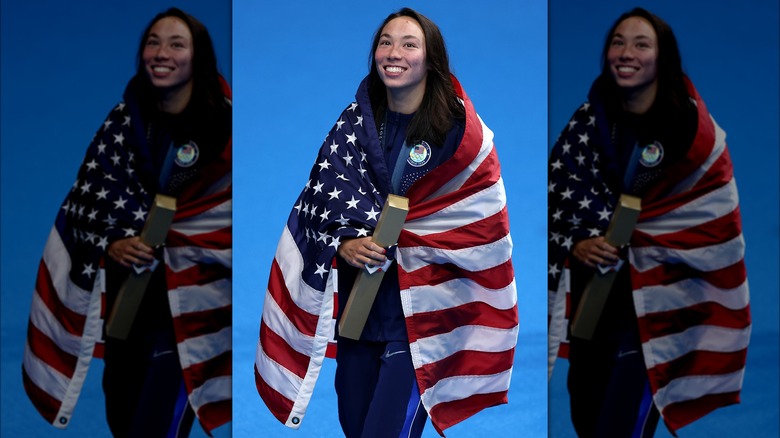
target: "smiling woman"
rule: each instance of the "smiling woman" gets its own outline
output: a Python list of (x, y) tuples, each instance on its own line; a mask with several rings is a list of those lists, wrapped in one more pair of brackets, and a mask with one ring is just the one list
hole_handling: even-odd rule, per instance
[[(274, 259), (262, 318), (255, 367), (256, 388), (275, 417), (291, 428), (300, 427), (325, 354), (333, 350), (329, 340), (337, 339), (335, 382), (340, 426), (347, 437), (374, 436), (421, 436), (428, 416), (438, 433), (489, 407), (506, 403), (518, 331), (518, 311), (505, 192), (492, 132), (484, 125), (459, 82), (451, 75), (447, 51), (439, 28), (425, 16), (406, 7), (386, 17), (374, 34), (368, 75), (360, 83), (354, 101), (341, 114), (319, 151), (306, 185), (289, 216)], [(372, 265), (383, 265), (378, 291), (363, 327), (351, 334), (336, 327), (335, 321), (344, 317), (351, 294), (359, 294), (356, 277), (367, 274)], [(392, 195), (408, 197), (409, 215), (397, 241), (384, 246), (371, 239), (379, 227), (377, 215)]]
[[(76, 180), (63, 203), (44, 249), (31, 308), (23, 367), (24, 388), (43, 418), (62, 429), (70, 423), (93, 354), (104, 358), (103, 386), (107, 420), (113, 436), (188, 436), (195, 417), (208, 432), (230, 421), (231, 305), (231, 112), (230, 89), (218, 71), (211, 38), (203, 23), (178, 8), (171, 8), (154, 17), (143, 32), (136, 57), (137, 71), (127, 84), (122, 101), (113, 107), (90, 143)], [(130, 316), (127, 331), (104, 328), (103, 320), (130, 313), (127, 295), (142, 296), (135, 316)], [(153, 233), (162, 234), (164, 242), (153, 243), (146, 238)], [(159, 224), (166, 211), (172, 216), (167, 223)]]

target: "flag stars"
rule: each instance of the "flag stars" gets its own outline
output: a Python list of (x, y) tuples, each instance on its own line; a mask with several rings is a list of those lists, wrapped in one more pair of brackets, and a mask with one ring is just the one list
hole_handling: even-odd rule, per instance
[(353, 124), (356, 126), (362, 126), (363, 121), (363, 117), (362, 116), (358, 116), (357, 118), (357, 122)]
[(566, 155), (566, 154), (570, 153), (571, 144), (567, 143), (569, 142), (567, 140), (562, 146), (562, 155)]
[(611, 213), (605, 205), (602, 210), (597, 213), (599, 216), (599, 221), (609, 221), (610, 219)]
[(330, 196), (329, 200), (338, 199), (339, 199), (339, 196), (342, 192), (342, 190), (338, 190), (335, 186), (333, 190), (327, 194)]
[(569, 223), (571, 223), (573, 228), (575, 228), (579, 226), (582, 220), (575, 215), (573, 214), (571, 218), (571, 219), (568, 220)]
[(105, 152), (105, 148), (108, 146), (101, 141), (101, 143), (97, 145), (98, 153), (98, 155), (106, 153)]
[[(349, 134), (345, 137), (347, 137), (347, 143), (351, 143), (354, 146), (357, 139), (357, 137), (353, 132), (352, 134)], [(364, 153), (363, 156), (365, 157)]]
[(578, 123), (575, 119), (571, 119), (569, 123), (568, 124), (569, 130), (572, 130), (577, 123)]
[(120, 195), (116, 201), (114, 201), (115, 209), (124, 209), (127, 202), (127, 200), (126, 200)]
[(92, 278), (92, 275), (96, 272), (91, 263), (86, 265), (86, 263), (83, 265), (84, 267), (82, 274), (87, 276), (87, 278)]
[(329, 215), (331, 212), (330, 210), (324, 209), (323, 213), (319, 215), (323, 222), (324, 221), (328, 220), (329, 216)]
[(580, 202), (579, 200), (579, 208), (582, 209), (586, 209), (586, 210), (590, 208), (590, 203), (591, 205), (592, 200), (588, 199), (587, 196), (583, 196), (583, 198)]
[(325, 275), (328, 271), (325, 269), (324, 264), (316, 264), (317, 268), (315, 274), (321, 276), (319, 277), (324, 278), (324, 273)]
[(296, 209), (298, 212), (299, 215), (303, 207), (303, 203), (302, 201), (298, 201), (300, 202), (293, 208)]
[(557, 264), (550, 264), (548, 268), (548, 274), (552, 276), (555, 279), (560, 272), (560, 270), (557, 266)]
[(112, 163), (113, 162), (115, 166), (118, 165), (121, 158), (116, 151), (113, 155), (111, 158)]
[(349, 110), (354, 112), (355, 110), (356, 108), (357, 110), (358, 104), (356, 102), (352, 102), (354, 103), (351, 103)]
[(555, 222), (561, 220), (562, 218), (563, 211), (559, 209), (557, 209), (555, 213), (552, 215), (554, 223)]
[(586, 158), (582, 153), (581, 150), (576, 158), (574, 159), (578, 162), (578, 166), (583, 166)]
[(352, 161), (354, 157), (349, 154), (349, 152), (347, 152), (347, 153), (343, 158), (345, 162), (345, 165), (348, 166), (352, 165)]
[(572, 194), (573, 196), (574, 191), (567, 187), (565, 191), (560, 193), (560, 194), (562, 197), (562, 199), (572, 199)]
[(555, 188), (556, 184), (551, 181), (550, 181), (548, 185), (548, 193), (554, 193)]
[(324, 185), (325, 184), (319, 181), (318, 181), (316, 185), (313, 187), (315, 195), (317, 193), (321, 193)]
[(108, 240), (105, 236), (101, 237), (96, 245), (98, 247), (99, 247), (104, 250), (107, 248), (108, 244)]
[(356, 229), (357, 233), (357, 237), (367, 237), (368, 235), (368, 230), (364, 228), (363, 228)]
[(89, 171), (90, 170), (94, 170), (98, 167), (98, 163), (94, 160), (96, 159), (92, 159), (91, 161), (85, 164)]
[(89, 192), (91, 185), (92, 184), (85, 181), (80, 188), (83, 195)]
[(142, 221), (145, 219), (146, 215), (146, 211), (143, 210), (141, 206), (139, 206), (137, 210), (133, 212), (135, 222), (136, 221)]
[(336, 219), (336, 223), (337, 221), (341, 226), (345, 226), (349, 223), (349, 219), (345, 218), (342, 214), (341, 213), (339, 219)]
[(354, 199), (354, 195), (353, 194), (350, 201), (346, 201), (347, 205), (347, 209), (349, 209), (353, 208), (357, 209), (357, 204), (358, 206), (359, 200)]
[(350, 180), (343, 175), (345, 174), (337, 173), (336, 172), (337, 178), (338, 179), (340, 179), (344, 181), (348, 181)]
[(581, 111), (587, 111), (589, 109), (590, 105), (590, 103), (589, 102), (585, 102), (580, 108)]
[(586, 131), (584, 134), (578, 134), (579, 139), (579, 143), (582, 143), (586, 145), (586, 146), (588, 145), (589, 137)]
[(597, 237), (601, 235), (601, 230), (597, 228), (588, 228), (589, 236), (590, 237)]
[(114, 134), (114, 141), (115, 145), (117, 143), (121, 145), (123, 145), (124, 137), (122, 133), (121, 132), (118, 134)]
[(110, 214), (108, 214), (106, 219), (103, 220), (103, 222), (107, 224), (110, 227), (112, 227), (116, 225), (117, 219), (112, 217)]
[(113, 122), (112, 120), (108, 119), (103, 123), (104, 127), (104, 131), (109, 129), (109, 128)]
[(596, 119), (595, 116), (589, 116), (589, 123), (588, 121), (587, 126), (594, 126), (595, 128), (595, 123)]
[(340, 237), (336, 236), (338, 237), (332, 238), (332, 239), (328, 246), (332, 246), (333, 247), (337, 250), (340, 245)]
[(375, 211), (373, 206), (372, 205), (371, 211), (364, 212), (367, 214), (367, 220), (372, 220), (376, 221), (377, 219), (377, 215), (381, 212), (379, 211)]
[(323, 159), (323, 161), (317, 164), (320, 166), (320, 172), (329, 168), (331, 165), (328, 161), (327, 159)]
[(87, 216), (89, 220), (89, 222), (91, 222), (97, 219), (98, 210), (92, 209), (90, 213)]
[(551, 165), (554, 171), (555, 170), (559, 170), (563, 167), (563, 163), (559, 160), (561, 159), (556, 159), (556, 161), (552, 162)]
[(130, 116), (124, 116), (124, 123), (123, 121), (122, 126), (130, 126), (131, 119)]
[(340, 118), (336, 123), (337, 123), (337, 131), (341, 129), (342, 125), (346, 122), (344, 120)]
[(136, 235), (136, 233), (135, 229), (131, 228), (123, 228), (123, 230), (125, 233), (124, 237), (132, 237)]
[(568, 250), (570, 250), (573, 244), (573, 240), (571, 236), (567, 236), (561, 245), (562, 246)]
[(332, 154), (336, 153), (339, 147), (339, 145), (333, 140), (331, 145), (329, 146), (330, 148), (330, 154)]

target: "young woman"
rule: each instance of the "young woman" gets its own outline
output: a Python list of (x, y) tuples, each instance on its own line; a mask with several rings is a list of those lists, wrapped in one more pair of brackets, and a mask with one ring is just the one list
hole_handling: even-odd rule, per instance
[[(436, 24), (412, 9), (403, 9), (386, 17), (373, 38), (370, 72), (359, 86), (355, 101), (340, 116), (320, 150), (306, 186), (290, 216), (275, 257), (264, 307), (256, 363), (256, 380), (259, 393), (276, 417), (290, 427), (299, 427), (320, 366), (357, 276), (369, 265), (382, 265), (385, 272), (364, 329), (357, 340), (336, 335), (336, 384), (340, 422), (346, 437), (420, 436), (428, 415), (438, 432), (490, 406), (506, 402), (518, 325), (509, 228), (500, 168), (490, 132), (477, 116), (473, 106), (451, 73), (444, 41)], [(381, 247), (370, 238), (389, 194), (401, 195), (409, 198), (409, 212), (397, 246)]]
[[(659, 415), (672, 432), (718, 407), (738, 402), (750, 329), (749, 301), (737, 194), (724, 132), (716, 125), (690, 80), (683, 72), (680, 53), (672, 30), (663, 20), (639, 7), (617, 18), (604, 43), (602, 73), (593, 84), (586, 103), (577, 110), (555, 144), (550, 157), (548, 202), (550, 239), (551, 346), (566, 337), (565, 294), (570, 291), (572, 316), (591, 277), (610, 269), (618, 272), (591, 340), (570, 336), (567, 351), (570, 362), (568, 381), (573, 425), (580, 437), (614, 437), (653, 436)], [(628, 247), (614, 247), (604, 237), (621, 193), (641, 198), (642, 210)]]
[[(197, 19), (174, 7), (154, 17), (143, 33), (137, 57), (137, 72), (127, 85), (122, 101), (111, 111), (90, 145), (77, 179), (63, 205), (45, 249), (32, 308), (24, 364), (25, 388), (41, 414), (56, 426), (65, 428), (73, 411), (91, 356), (103, 349), (105, 364), (103, 379), (108, 425), (115, 436), (188, 436), (195, 414), (207, 431), (230, 420), (231, 198), (231, 108), (229, 87), (218, 72), (213, 45), (207, 29)], [(113, 309), (118, 292), (132, 270), (154, 271), (127, 339), (105, 336), (105, 343), (96, 345), (106, 333), (101, 319)], [(152, 249), (139, 238), (156, 194), (177, 198), (177, 210), (164, 246)], [(101, 304), (101, 291), (106, 290), (105, 306)]]

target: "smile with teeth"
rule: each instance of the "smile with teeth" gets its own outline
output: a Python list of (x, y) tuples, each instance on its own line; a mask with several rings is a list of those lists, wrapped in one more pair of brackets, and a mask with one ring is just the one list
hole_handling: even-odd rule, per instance
[(616, 69), (620, 72), (627, 73), (631, 73), (639, 70), (638, 69), (637, 67), (624, 66), (620, 66)]
[(405, 68), (397, 66), (387, 66), (384, 68), (386, 72), (392, 73), (400, 73), (406, 70)]
[(173, 70), (171, 67), (159, 66), (155, 66), (151, 68), (154, 72), (163, 73), (167, 73), (172, 71)]

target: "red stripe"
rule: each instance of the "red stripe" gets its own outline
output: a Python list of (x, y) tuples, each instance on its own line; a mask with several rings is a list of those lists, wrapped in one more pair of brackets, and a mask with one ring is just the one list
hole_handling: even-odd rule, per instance
[(749, 305), (742, 309), (735, 310), (727, 308), (715, 302), (704, 302), (683, 308), (648, 314), (639, 319), (639, 325), (644, 328), (642, 336), (642, 342), (647, 342), (651, 332), (653, 338), (660, 337), (683, 332), (688, 329), (695, 326), (714, 326), (737, 329), (743, 329), (749, 326), (751, 322), (750, 310)]
[[(205, 197), (199, 197), (195, 199), (187, 199), (184, 193), (178, 198), (177, 209), (174, 218), (174, 222), (183, 220), (203, 214), (212, 209), (220, 205), (231, 201), (232, 197), (232, 186), (225, 190)], [(223, 176), (221, 175), (213, 175), (214, 182)], [(200, 173), (205, 175), (205, 172)]]
[(318, 315), (314, 315), (307, 312), (300, 308), (295, 304), (285, 283), (283, 274), (275, 258), (272, 263), (269, 279), (268, 291), (281, 310), (299, 331), (308, 336), (315, 336), (318, 320)]
[[(49, 310), (51, 314), (62, 326), (67, 332), (76, 336), (81, 336), (86, 319), (86, 316), (73, 311), (64, 305), (57, 294), (56, 290), (44, 261), (42, 260), (39, 266), (38, 275), (36, 285), (36, 290), (42, 301)], [(68, 278), (67, 283), (71, 283)]]
[(498, 374), (512, 368), (514, 357), (514, 348), (500, 352), (487, 352), (468, 350), (462, 350), (436, 362), (424, 365), (416, 370), (419, 388), (423, 391), (433, 386), (441, 379), (452, 376), (480, 376)]
[(500, 169), (501, 169), (494, 143), (491, 150), (477, 168), (469, 177), (463, 185), (467, 187), (472, 185), (476, 185), (482, 187), (487, 187), (498, 181), (500, 178)]
[(178, 316), (173, 319), (176, 330), (175, 329), (177, 343), (183, 342), (187, 339), (191, 339), (199, 336), (211, 334), (218, 332), (226, 327), (230, 327), (232, 322), (232, 305), (224, 306), (223, 307), (193, 312), (184, 313)]
[(25, 390), (33, 404), (38, 411), (44, 418), (48, 422), (53, 424), (55, 421), (61, 405), (61, 402), (50, 395), (34, 383), (24, 368), (22, 370), (23, 383)]
[(292, 348), (286, 341), (267, 326), (264, 321), (261, 321), (260, 336), (260, 343), (265, 354), (275, 362), (303, 380), (307, 372), (310, 360), (309, 356), (301, 353)]
[(702, 417), (718, 408), (740, 403), (739, 391), (732, 392), (717, 394), (712, 394), (693, 400), (672, 404), (663, 409), (663, 417), (666, 424), (672, 432)]
[(255, 366), (254, 372), (255, 376), (256, 389), (270, 411), (280, 422), (285, 424), (293, 408), (293, 401), (288, 399), (271, 387), (265, 382)]
[(692, 351), (680, 357), (668, 362), (656, 365), (648, 370), (648, 374), (658, 387), (665, 387), (671, 380), (684, 376), (702, 376), (728, 374), (744, 369), (746, 363), (747, 349), (743, 349), (735, 352), (719, 352), (698, 350)]
[(201, 424), (206, 430), (210, 432), (218, 427), (228, 423), (232, 418), (232, 400), (228, 399), (205, 404), (198, 409), (197, 414)]
[(175, 289), (184, 286), (203, 285), (227, 278), (231, 278), (232, 274), (231, 268), (219, 264), (214, 263), (210, 264), (197, 264), (177, 272), (172, 270), (170, 266), (166, 265), (166, 280), (169, 289)]
[(31, 352), (48, 366), (56, 370), (68, 378), (72, 377), (78, 361), (77, 357), (61, 349), (59, 345), (33, 325), (32, 322), (28, 322), (27, 341)]
[(500, 212), (480, 220), (464, 225), (452, 230), (420, 236), (410, 232), (403, 230), (399, 239), (399, 245), (403, 247), (411, 247), (424, 246), (442, 249), (453, 250), (465, 249), (494, 242), (506, 237), (509, 232), (509, 221), (506, 206)]
[[(484, 394), (476, 394), (464, 399), (440, 403), (434, 406), (430, 412), (431, 421), (438, 433), (444, 437), (443, 430), (448, 428), (460, 422), (477, 413), (483, 409), (498, 405), (508, 403), (507, 391)], [(512, 435), (508, 430), (507, 436)]]
[(723, 289), (732, 289), (738, 287), (744, 283), (746, 279), (746, 270), (743, 259), (732, 265), (719, 269), (707, 272), (699, 271), (687, 265), (681, 264), (663, 264), (649, 270), (642, 272), (638, 271), (631, 265), (631, 278), (634, 289), (638, 289), (644, 287), (671, 284), (688, 279), (700, 279), (717, 287)]
[(186, 382), (190, 382), (194, 387), (198, 387), (211, 378), (226, 376), (231, 376), (232, 366), (232, 351), (227, 351), (206, 361), (193, 364), (188, 367), (183, 369), (182, 372)]
[[(407, 193), (411, 207), (406, 220), (408, 221), (421, 218), (436, 213), (440, 210), (491, 187), (499, 180), (500, 176), (497, 168), (492, 168), (486, 166), (489, 164), (497, 167), (497, 163), (487, 163), (491, 158), (495, 157), (495, 151), (492, 151), (485, 160), (469, 177), (462, 187), (457, 190), (445, 194), (428, 201), (424, 201), (425, 197), (413, 196), (410, 192), (416, 187), (422, 186), (422, 182), (427, 180), (426, 178), (432, 176), (438, 168), (430, 172), (413, 185)], [(427, 184), (438, 190), (439, 186), (436, 182), (442, 180), (437, 177), (431, 179), (435, 183)]]
[(558, 352), (558, 357), (560, 357), (566, 359), (569, 357), (569, 345), (568, 341), (563, 341), (565, 342), (561, 342)]
[[(466, 117), (463, 137), (452, 157), (431, 171), (411, 186), (406, 195), (410, 200), (410, 205), (415, 205), (428, 197), (440, 187), (440, 181), (449, 181), (466, 168), (478, 155), (482, 142), (483, 137), (480, 123), (477, 117), (472, 104), (458, 83), (456, 79), (452, 78), (452, 82), (464, 103)], [(414, 211), (410, 211), (411, 216)]]
[(501, 289), (509, 285), (514, 279), (514, 273), (511, 260), (507, 260), (506, 262), (491, 268), (481, 271), (474, 272), (465, 270), (451, 263), (435, 265), (428, 265), (411, 272), (406, 272), (399, 265), (399, 277), (401, 289), (409, 289), (410, 285), (420, 286), (423, 285), (429, 285), (434, 286), (452, 280), (462, 278), (471, 280), (483, 287), (490, 289)]
[(166, 238), (166, 245), (170, 247), (179, 247), (192, 246), (205, 249), (221, 249), (230, 248), (232, 241), (232, 226), (228, 225), (224, 227), (210, 232), (187, 235), (174, 230), (170, 230)]
[(675, 232), (653, 236), (636, 230), (632, 236), (631, 245), (635, 247), (648, 246), (660, 246), (672, 249), (689, 249), (706, 247), (720, 244), (738, 237), (742, 232), (740, 210), (738, 206), (731, 212), (719, 218)]
[(334, 359), (336, 358), (337, 348), (337, 342), (333, 341), (329, 341), (329, 342), (326, 349), (326, 353), (325, 355), (327, 358)]
[(406, 318), (410, 343), (420, 339), (450, 332), (461, 327), (472, 325), (501, 329), (510, 329), (518, 325), (517, 304), (510, 309), (497, 309), (483, 302), (472, 302), (455, 307), (436, 311), (416, 313)]

